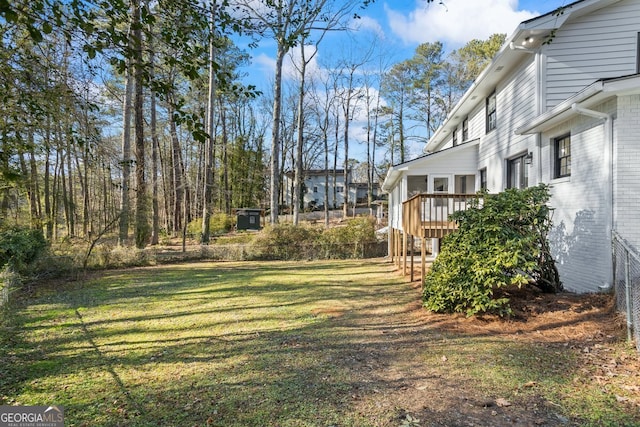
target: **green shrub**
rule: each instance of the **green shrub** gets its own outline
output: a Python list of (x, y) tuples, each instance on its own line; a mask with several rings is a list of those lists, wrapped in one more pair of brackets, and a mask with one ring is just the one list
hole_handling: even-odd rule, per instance
[(324, 252), (324, 258), (331, 259), (357, 258), (362, 257), (365, 245), (376, 242), (375, 227), (375, 219), (367, 217), (349, 219), (345, 225), (327, 229), (323, 232), (321, 242)]
[[(222, 235), (232, 230), (235, 224), (235, 217), (224, 213), (215, 213), (210, 216), (210, 235)], [(198, 218), (187, 225), (187, 233), (192, 236), (201, 236), (202, 232), (202, 218)]]
[(247, 244), (252, 242), (256, 238), (257, 234), (253, 232), (239, 232), (228, 235), (218, 236), (213, 243), (216, 245), (237, 244)]
[(47, 243), (41, 230), (18, 227), (12, 227), (4, 230), (0, 232), (0, 267), (7, 266), (18, 271), (22, 270), (44, 252), (47, 247)]
[(468, 210), (457, 212), (449, 217), (457, 222), (459, 229), (443, 239), (441, 250), (425, 279), (423, 294), (424, 306), (433, 312), (466, 312), (468, 316), (484, 312), (511, 313), (508, 298), (495, 298), (494, 293), (497, 289), (509, 286), (520, 286), (535, 281), (544, 291), (556, 291), (562, 288), (553, 259), (550, 255), (547, 237), (551, 224), (548, 205), (549, 191), (546, 185), (521, 190), (510, 189), (498, 194), (483, 194), (483, 202), (476, 202)]
[(373, 247), (377, 255), (377, 248), (378, 244), (375, 233), (375, 221), (370, 218), (351, 218), (342, 226), (326, 229), (322, 227), (303, 225), (295, 226), (289, 223), (268, 226), (256, 235), (246, 256), (261, 259), (284, 259), (288, 260), (303, 259), (339, 259), (364, 257)]
[(317, 246), (321, 232), (319, 228), (301, 225), (295, 226), (289, 223), (270, 225), (262, 230), (256, 237), (251, 244), (251, 251), (254, 256), (261, 259), (275, 259), (292, 260), (317, 258), (317, 250), (314, 248)]

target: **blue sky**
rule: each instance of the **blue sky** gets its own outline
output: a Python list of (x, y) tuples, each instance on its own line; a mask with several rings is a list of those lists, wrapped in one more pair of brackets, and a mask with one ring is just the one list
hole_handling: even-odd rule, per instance
[[(332, 34), (324, 39), (319, 48), (319, 52), (315, 62), (326, 63), (349, 50), (349, 44), (353, 43), (352, 38), (370, 40), (375, 34), (384, 45), (390, 61), (399, 62), (412, 56), (419, 43), (442, 41), (447, 51), (460, 47), (472, 39), (486, 39), (491, 35), (497, 33), (511, 34), (520, 22), (551, 11), (559, 7), (572, 3), (572, 0), (442, 0), (442, 4), (437, 0), (429, 4), (424, 0), (377, 0), (366, 9), (359, 11), (361, 18), (351, 24), (358, 29), (349, 35), (342, 33)], [(269, 40), (261, 41), (258, 48), (250, 51), (252, 57), (251, 78), (258, 84), (272, 80), (275, 57), (275, 44)]]
[[(571, 0), (445, 0), (428, 3), (424, 0), (377, 0), (366, 9), (358, 11), (361, 19), (353, 21), (354, 30), (349, 33), (335, 32), (325, 37), (319, 46), (318, 52), (309, 68), (312, 72), (320, 73), (340, 58), (357, 56), (375, 40), (388, 66), (410, 58), (420, 43), (442, 41), (447, 52), (462, 46), (472, 39), (486, 39), (497, 32), (511, 35), (519, 23), (574, 2)], [(253, 62), (246, 69), (249, 74), (244, 82), (256, 85), (259, 89), (269, 94), (273, 80), (275, 59), (275, 43), (270, 40), (262, 40), (257, 49), (249, 50)], [(295, 48), (284, 62), (284, 80), (293, 79), (296, 74), (292, 64), (299, 51)], [(356, 116), (351, 137), (355, 140), (363, 138), (356, 133), (362, 129)], [(421, 144), (414, 144), (412, 156), (420, 153)]]

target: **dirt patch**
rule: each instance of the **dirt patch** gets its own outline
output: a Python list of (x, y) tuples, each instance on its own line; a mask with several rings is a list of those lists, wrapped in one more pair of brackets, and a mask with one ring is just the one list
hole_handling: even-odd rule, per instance
[[(380, 414), (379, 426), (577, 426), (585, 424), (579, 416), (566, 414), (571, 411), (554, 401), (535, 380), (521, 382), (506, 396), (496, 395), (494, 390), (481, 390), (470, 378), (452, 366), (462, 366), (461, 357), (468, 357), (470, 369), (477, 363), (495, 363), (484, 355), (462, 351), (458, 354), (438, 354), (438, 340), (447, 341), (442, 347), (451, 350), (451, 340), (458, 340), (464, 347), (464, 337), (471, 339), (486, 337), (487, 341), (503, 343), (508, 347), (533, 349), (540, 352), (540, 357), (557, 354), (571, 356), (571, 365), (549, 359), (549, 369), (559, 376), (570, 370), (577, 393), (582, 385), (597, 386), (605, 393), (610, 394), (613, 404), (625, 405), (629, 414), (640, 426), (640, 357), (626, 346), (626, 326), (623, 317), (615, 312), (613, 296), (603, 294), (578, 295), (569, 293), (550, 295), (529, 288), (509, 291), (515, 316), (507, 319), (489, 315), (469, 318), (463, 315), (444, 315), (427, 312), (416, 301), (393, 313), (374, 312), (385, 326), (375, 331), (381, 338), (373, 345), (370, 337), (359, 347), (355, 347), (353, 357), (345, 362), (356, 371), (360, 370), (365, 376), (361, 392), (355, 391), (353, 398), (360, 411), (370, 417)], [(545, 377), (534, 372), (532, 378)], [(529, 369), (523, 359), (523, 371)], [(523, 356), (507, 354), (506, 358)], [(419, 294), (419, 284), (413, 288)]]

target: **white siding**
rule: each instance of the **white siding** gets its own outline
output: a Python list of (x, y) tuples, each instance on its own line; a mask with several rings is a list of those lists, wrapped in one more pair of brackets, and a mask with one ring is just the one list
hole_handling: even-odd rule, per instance
[(478, 104), (468, 116), (469, 120), (469, 140), (474, 140), (483, 137), (485, 134), (486, 127), (485, 106), (485, 102), (483, 99), (482, 102)]
[(392, 228), (402, 230), (402, 195), (404, 186), (403, 183), (404, 180), (400, 180), (397, 186), (393, 189), (389, 195), (389, 213), (388, 211), (389, 219), (389, 226)]
[(402, 176), (397, 182), (395, 186), (389, 195), (389, 223), (392, 228), (402, 229), (402, 203), (408, 199), (408, 185), (407, 187), (408, 176), (418, 176), (423, 177), (428, 176), (431, 183), (433, 176), (446, 176), (450, 177), (449, 183), (450, 187), (450, 192), (454, 193), (454, 175), (467, 175), (476, 173), (477, 157), (477, 145), (463, 145), (455, 148), (416, 160), (402, 172)]
[(640, 95), (618, 97), (618, 115), (615, 124), (617, 141), (614, 154), (614, 201), (615, 211), (614, 228), (629, 242), (634, 246), (636, 250), (640, 250)]
[[(324, 175), (314, 175), (305, 177), (304, 184), (306, 187), (306, 191), (303, 196), (304, 198), (305, 207), (317, 199), (319, 205), (324, 205), (324, 196), (326, 189)], [(334, 186), (343, 187), (343, 192), (336, 194), (335, 206), (340, 207), (344, 202), (344, 191), (347, 190), (344, 184), (344, 176), (342, 172), (337, 173), (334, 185), (333, 172), (329, 173), (329, 184), (328, 191), (330, 208), (334, 205), (333, 192)], [(283, 182), (283, 189), (285, 196), (285, 203), (291, 204), (293, 195), (293, 179), (285, 174)], [(351, 203), (353, 201), (353, 193), (349, 195)], [(314, 186), (318, 191), (314, 193)]]
[(546, 45), (544, 49), (546, 56), (546, 108), (549, 109), (581, 90), (598, 79), (632, 74), (636, 72), (637, 35), (640, 30), (640, 2), (636, 0), (625, 0), (580, 18), (575, 21), (567, 24), (559, 29), (550, 44)]
[[(542, 140), (545, 159), (543, 181), (550, 183), (552, 196), (550, 204), (554, 210), (553, 219), (554, 226), (549, 236), (552, 251), (563, 283), (566, 289), (579, 292), (597, 292), (599, 287), (611, 282), (612, 265), (609, 233), (611, 208), (609, 204), (610, 184), (608, 168), (604, 154), (608, 140), (605, 134), (606, 127), (602, 120), (579, 116), (574, 120), (543, 135)], [(553, 179), (553, 139), (571, 132), (571, 177)], [(606, 111), (611, 104), (596, 109)]]
[[(505, 188), (506, 180), (506, 159), (510, 158), (528, 151), (532, 151), (535, 147), (535, 140), (533, 136), (525, 135), (515, 135), (514, 130), (521, 125), (535, 116), (536, 110), (536, 68), (533, 56), (529, 56), (527, 61), (497, 89), (497, 128), (481, 139), (478, 169), (487, 168), (488, 191), (495, 192), (501, 191)], [(536, 176), (531, 168), (530, 177)], [(530, 183), (534, 182), (530, 178)]]

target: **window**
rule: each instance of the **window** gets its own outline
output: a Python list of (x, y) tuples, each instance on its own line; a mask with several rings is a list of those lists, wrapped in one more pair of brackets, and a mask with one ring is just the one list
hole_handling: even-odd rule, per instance
[(457, 136), (458, 130), (456, 126), (453, 131), (453, 146), (457, 146), (458, 145), (458, 141)]
[(343, 186), (336, 186), (336, 192), (340, 193), (344, 191), (344, 190)]
[(487, 183), (487, 170), (488, 169), (484, 168), (479, 171), (480, 175), (480, 190), (485, 190), (488, 188)]
[(411, 176), (407, 176), (407, 195), (410, 197), (416, 194), (423, 193), (428, 193), (428, 177), (424, 175), (418, 176), (413, 176), (409, 175)]
[(316, 186), (313, 187), (313, 192), (316, 193), (318, 192), (318, 187)]
[(568, 135), (554, 139), (554, 178), (559, 178), (569, 176), (571, 175), (571, 140), (570, 135)]
[(462, 125), (462, 142), (464, 142), (468, 140), (469, 138), (469, 131), (468, 127), (469, 125), (468, 121), (468, 117), (464, 119)]
[(448, 178), (446, 177), (438, 177), (434, 178), (434, 193), (448, 193)]
[(455, 194), (471, 194), (475, 193), (476, 189), (476, 175), (455, 175)]
[(526, 153), (518, 157), (507, 161), (507, 188), (518, 188), (520, 189), (528, 187), (528, 166), (526, 163), (526, 158), (527, 156)]
[(486, 100), (486, 133), (488, 133), (496, 128), (497, 124), (496, 105), (496, 95), (495, 90)]
[[(433, 192), (436, 194), (444, 194), (449, 192), (449, 181), (447, 177), (435, 177), (433, 180)], [(445, 199), (439, 198), (435, 200), (434, 206), (444, 206), (449, 202)]]

